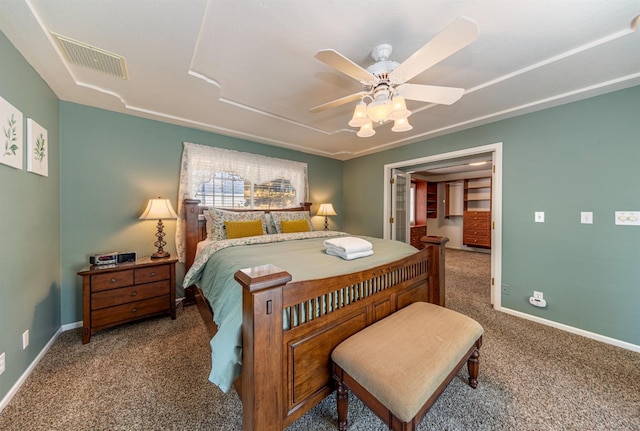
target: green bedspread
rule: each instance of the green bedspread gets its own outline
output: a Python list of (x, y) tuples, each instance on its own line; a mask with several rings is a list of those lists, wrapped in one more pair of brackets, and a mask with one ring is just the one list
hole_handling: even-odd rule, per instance
[(242, 289), (233, 277), (236, 272), (241, 269), (266, 264), (272, 264), (290, 272), (293, 281), (307, 280), (335, 276), (359, 271), (399, 259), (415, 253), (416, 249), (405, 243), (363, 236), (359, 236), (373, 243), (374, 255), (349, 261), (325, 253), (324, 241), (330, 237), (342, 236), (346, 233), (331, 231), (312, 232), (289, 234), (278, 234), (219, 241), (203, 241), (198, 248), (198, 254), (192, 267), (185, 276), (184, 285), (186, 287), (197, 283), (211, 304), (218, 331), (211, 341), (212, 355), (212, 367), (209, 379), (226, 393), (240, 373), (242, 361)]

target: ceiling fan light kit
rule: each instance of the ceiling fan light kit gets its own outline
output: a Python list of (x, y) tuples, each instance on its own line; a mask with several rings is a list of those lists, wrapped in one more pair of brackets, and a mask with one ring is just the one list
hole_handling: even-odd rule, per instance
[[(388, 44), (379, 45), (372, 50), (371, 55), (375, 63), (365, 69), (334, 50), (329, 49), (319, 51), (314, 57), (352, 78), (357, 80), (363, 85), (363, 91), (312, 108), (310, 112), (318, 112), (360, 99), (348, 124), (352, 127), (360, 127), (357, 137), (369, 137), (374, 135), (373, 122), (381, 124), (388, 121), (394, 121), (393, 132), (409, 131), (413, 128), (406, 118), (411, 115), (411, 111), (407, 109), (405, 99), (414, 100), (429, 103), (450, 105), (460, 99), (464, 93), (464, 89), (460, 88), (413, 84), (407, 82), (419, 74), (475, 41), (478, 36), (478, 27), (475, 21), (466, 17), (461, 17), (448, 26), (402, 63), (389, 60), (393, 47)], [(369, 105), (364, 101), (370, 99)]]

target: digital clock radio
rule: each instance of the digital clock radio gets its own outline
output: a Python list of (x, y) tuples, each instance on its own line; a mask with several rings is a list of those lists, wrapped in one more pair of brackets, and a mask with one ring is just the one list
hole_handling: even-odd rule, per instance
[(90, 260), (90, 264), (95, 265), (100, 265), (115, 264), (117, 263), (118, 253), (116, 252), (109, 253), (103, 253), (91, 255), (89, 259)]
[(137, 252), (112, 252), (110, 253), (103, 253), (97, 254), (90, 256), (90, 265), (109, 265), (125, 263), (130, 262), (135, 262), (137, 259)]

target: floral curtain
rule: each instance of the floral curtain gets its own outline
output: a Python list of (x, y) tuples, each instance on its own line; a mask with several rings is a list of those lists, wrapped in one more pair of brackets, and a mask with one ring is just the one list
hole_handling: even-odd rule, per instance
[(182, 200), (195, 198), (201, 184), (210, 181), (216, 172), (231, 172), (254, 184), (261, 184), (281, 178), (288, 179), (296, 192), (297, 202), (306, 202), (308, 194), (307, 163), (298, 162), (231, 150), (184, 142), (181, 165), (178, 201), (178, 218), (176, 228), (176, 245), (179, 261), (185, 262), (184, 226), (185, 218)]

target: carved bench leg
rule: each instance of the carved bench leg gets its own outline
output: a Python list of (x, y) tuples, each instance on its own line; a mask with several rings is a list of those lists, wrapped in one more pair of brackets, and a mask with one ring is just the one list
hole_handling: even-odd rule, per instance
[(467, 362), (469, 377), (469, 384), (473, 389), (477, 388), (478, 382), (477, 378), (479, 373), (479, 351), (478, 347), (476, 347), (469, 358)]
[(348, 389), (341, 380), (337, 380), (337, 393), (336, 397), (337, 401), (338, 421), (338, 427), (339, 431), (346, 431), (347, 427), (348, 401)]

